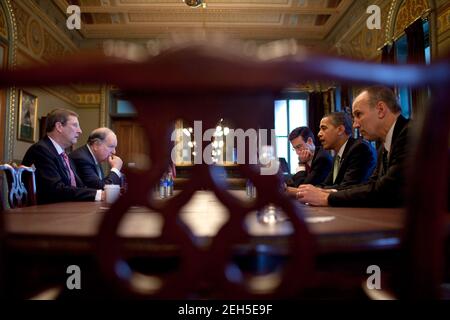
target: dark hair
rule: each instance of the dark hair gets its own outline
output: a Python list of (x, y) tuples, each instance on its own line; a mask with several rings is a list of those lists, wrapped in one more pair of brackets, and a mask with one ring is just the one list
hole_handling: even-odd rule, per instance
[(314, 135), (310, 128), (305, 126), (303, 127), (299, 127), (292, 130), (288, 138), (290, 142), (300, 136), (302, 137), (305, 143), (307, 142), (308, 138), (311, 138), (314, 144), (315, 142)]
[(350, 116), (347, 113), (343, 112), (333, 112), (328, 114), (324, 115), (324, 119), (326, 117), (330, 118), (332, 124), (336, 127), (343, 125), (345, 129), (345, 133), (349, 135), (353, 134), (352, 133), (352, 120)]
[(66, 109), (55, 109), (51, 111), (51, 112), (47, 114), (46, 125), (46, 133), (52, 132), (54, 129), (57, 122), (60, 122), (64, 127), (69, 117), (70, 116), (79, 117), (79, 115), (73, 111)]
[(379, 101), (383, 101), (388, 107), (391, 112), (396, 113), (401, 112), (401, 107), (395, 94), (390, 88), (383, 86), (371, 86), (363, 89), (361, 92), (367, 92), (369, 99), (369, 105), (373, 108)]
[(92, 145), (97, 142), (104, 142), (108, 134), (112, 133), (113, 131), (108, 128), (104, 127), (105, 128), (98, 128), (92, 131), (89, 136), (87, 142), (90, 145)]

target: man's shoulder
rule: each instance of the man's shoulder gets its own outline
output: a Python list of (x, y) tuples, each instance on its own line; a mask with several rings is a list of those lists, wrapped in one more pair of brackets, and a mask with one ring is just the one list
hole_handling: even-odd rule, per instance
[(87, 145), (82, 145), (82, 146), (74, 150), (70, 153), (70, 156), (76, 156), (85, 155), (88, 151), (87, 147), (85, 146)]
[(90, 157), (89, 150), (88, 150), (86, 145), (84, 145), (80, 147), (71, 152), (69, 156), (71, 158), (74, 160), (79, 160), (83, 159), (86, 160)]
[(404, 117), (400, 115), (397, 120), (397, 122), (394, 128), (394, 131), (392, 141), (392, 145), (397, 147), (400, 146), (405, 146), (409, 142), (411, 126), (413, 125), (413, 121), (405, 118)]
[(26, 152), (22, 162), (25, 165), (30, 165), (35, 162), (37, 157), (38, 158), (43, 156), (50, 157), (55, 156), (55, 151), (52, 150), (52, 145), (49, 144), (48, 140), (47, 142), (45, 138), (43, 139), (42, 139), (30, 146)]
[(326, 150), (321, 147), (317, 147), (316, 152), (316, 157), (314, 158), (319, 159), (319, 158), (324, 159), (330, 159), (328, 160), (332, 161), (332, 157), (329, 151)]
[(405, 135), (407, 135), (409, 130), (410, 130), (412, 125), (413, 125), (413, 121), (404, 117), (401, 114), (397, 119), (394, 129), (394, 136)]
[(358, 138), (360, 139), (349, 138), (349, 143), (351, 143), (349, 150), (349, 154), (351, 152), (358, 152), (370, 150), (373, 151), (374, 149), (374, 147), (366, 140)]
[(44, 138), (43, 138), (29, 147), (27, 151), (27, 153), (32, 152), (40, 152), (53, 153), (52, 146), (54, 150), (54, 147), (50, 144), (52, 143), (48, 141)]

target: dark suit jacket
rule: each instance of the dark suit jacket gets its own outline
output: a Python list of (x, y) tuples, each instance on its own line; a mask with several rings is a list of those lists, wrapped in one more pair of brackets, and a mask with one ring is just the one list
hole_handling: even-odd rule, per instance
[(70, 153), (69, 157), (71, 158), (75, 165), (79, 176), (85, 185), (91, 188), (99, 189), (103, 189), (105, 184), (120, 184), (121, 181), (119, 176), (115, 172), (110, 172), (108, 176), (105, 176), (100, 165), (100, 169), (103, 177), (103, 179), (100, 178), (97, 171), (97, 167), (95, 161), (86, 144)]
[(71, 167), (75, 175), (77, 187), (70, 186), (70, 178), (65, 166), (63, 160), (48, 137), (47, 136), (42, 139), (30, 147), (27, 151), (22, 162), (23, 165), (30, 166), (34, 164), (36, 168), (36, 176), (37, 198), (39, 204), (46, 203), (66, 201), (95, 201), (96, 189), (86, 188), (81, 180), (76, 173), (75, 166), (71, 162)]
[(303, 171), (297, 172), (287, 184), (290, 186), (297, 187), (301, 184), (309, 184), (316, 185), (322, 183), (329, 174), (333, 164), (332, 162), (332, 158), (329, 152), (324, 150), (320, 147), (316, 147), (311, 166), (309, 173)]
[(333, 167), (328, 176), (320, 186), (325, 188), (344, 189), (354, 185), (356, 185), (367, 182), (369, 178), (372, 174), (376, 166), (376, 152), (372, 145), (366, 141), (361, 139), (355, 139), (350, 137), (343, 152), (339, 169), (336, 179), (333, 184)]
[(328, 201), (331, 206), (352, 207), (397, 207), (403, 205), (404, 200), (405, 167), (408, 154), (408, 139), (409, 121), (400, 115), (397, 120), (394, 129), (388, 165), (383, 175), (382, 153), (384, 148), (383, 144), (380, 145), (378, 152), (378, 160), (376, 168), (368, 183), (360, 185), (336, 192), (329, 195)]

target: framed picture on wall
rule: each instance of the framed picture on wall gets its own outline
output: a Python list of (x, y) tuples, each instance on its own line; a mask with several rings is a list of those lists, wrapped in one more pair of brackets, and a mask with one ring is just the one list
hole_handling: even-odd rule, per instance
[(37, 123), (37, 116), (38, 98), (35, 96), (23, 90), (20, 90), (19, 99), (19, 104), (18, 127), (18, 140), (30, 142), (35, 142), (35, 130)]

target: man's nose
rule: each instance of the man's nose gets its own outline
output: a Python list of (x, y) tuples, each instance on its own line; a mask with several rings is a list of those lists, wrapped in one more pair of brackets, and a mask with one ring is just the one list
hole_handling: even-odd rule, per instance
[(358, 121), (354, 121), (353, 124), (353, 128), (360, 128), (360, 125)]

